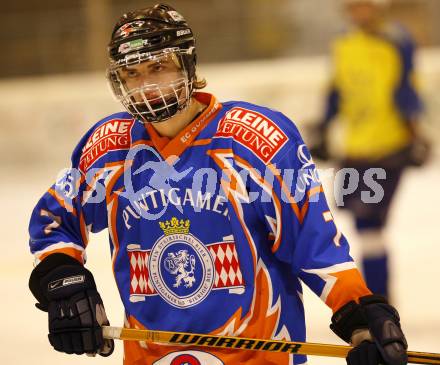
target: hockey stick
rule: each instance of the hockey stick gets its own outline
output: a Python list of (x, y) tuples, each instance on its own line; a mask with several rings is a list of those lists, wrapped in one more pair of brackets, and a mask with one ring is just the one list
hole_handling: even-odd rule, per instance
[[(234, 349), (251, 350), (256, 350), (307, 355), (337, 357), (345, 358), (348, 352), (352, 347), (348, 346), (324, 344), (295, 342), (291, 342), (276, 340), (255, 339), (216, 335), (173, 332), (132, 329), (107, 326), (103, 326), (103, 333), (104, 337), (110, 339), (131, 340), (172, 344)], [(409, 363), (420, 364), (440, 364), (440, 354), (408, 351), (408, 359)]]

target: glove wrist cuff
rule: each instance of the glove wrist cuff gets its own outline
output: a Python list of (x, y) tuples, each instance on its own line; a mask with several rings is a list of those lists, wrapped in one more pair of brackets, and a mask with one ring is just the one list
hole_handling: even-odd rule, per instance
[(32, 293), (39, 303), (39, 309), (47, 310), (49, 301), (60, 297), (68, 297), (80, 291), (91, 289), (96, 289), (96, 284), (90, 271), (86, 269), (83, 265), (73, 258), (67, 255), (58, 253), (49, 256), (36, 266), (32, 272), (29, 281), (29, 287)]
[(347, 343), (351, 342), (353, 333), (357, 330), (368, 329), (369, 326), (367, 317), (364, 311), (364, 306), (372, 304), (383, 303), (387, 304), (387, 301), (384, 297), (376, 295), (370, 295), (359, 298), (359, 303), (352, 301), (346, 304), (342, 307), (332, 316), (330, 328), (337, 335)]

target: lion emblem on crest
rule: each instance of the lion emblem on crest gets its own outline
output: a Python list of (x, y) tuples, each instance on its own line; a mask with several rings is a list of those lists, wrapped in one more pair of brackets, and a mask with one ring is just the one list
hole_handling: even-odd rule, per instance
[(172, 287), (179, 287), (183, 280), (185, 288), (191, 288), (195, 281), (194, 273), (195, 265), (195, 256), (189, 254), (187, 250), (180, 250), (176, 253), (170, 252), (164, 261), (164, 265), (166, 270), (173, 275), (176, 275), (175, 282)]

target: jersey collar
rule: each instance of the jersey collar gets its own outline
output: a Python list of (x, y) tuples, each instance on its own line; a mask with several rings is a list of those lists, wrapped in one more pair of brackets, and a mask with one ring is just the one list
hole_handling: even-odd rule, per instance
[(149, 135), (155, 147), (164, 159), (167, 159), (171, 155), (179, 156), (184, 152), (186, 148), (190, 146), (195, 139), (200, 133), (209, 123), (215, 115), (222, 107), (222, 106), (212, 94), (206, 93), (198, 92), (193, 94), (193, 97), (204, 104), (208, 105), (203, 112), (172, 139), (160, 136), (151, 124), (149, 122), (145, 125)]

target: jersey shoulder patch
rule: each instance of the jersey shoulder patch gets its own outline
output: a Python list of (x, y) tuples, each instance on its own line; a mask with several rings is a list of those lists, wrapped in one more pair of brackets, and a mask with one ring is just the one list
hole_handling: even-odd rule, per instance
[(99, 159), (110, 151), (127, 150), (131, 147), (132, 139), (131, 132), (135, 121), (128, 113), (117, 113), (103, 119), (92, 127), (79, 143), (72, 158), (73, 164), (77, 166), (82, 173), (86, 173), (89, 168)]
[(246, 103), (237, 103), (228, 110), (219, 122), (217, 131), (214, 136), (216, 138), (231, 138), (242, 146), (249, 150), (260, 159), (263, 163), (267, 164), (283, 147), (288, 142), (289, 138), (278, 121), (275, 113), (268, 114), (269, 109), (256, 106)]

